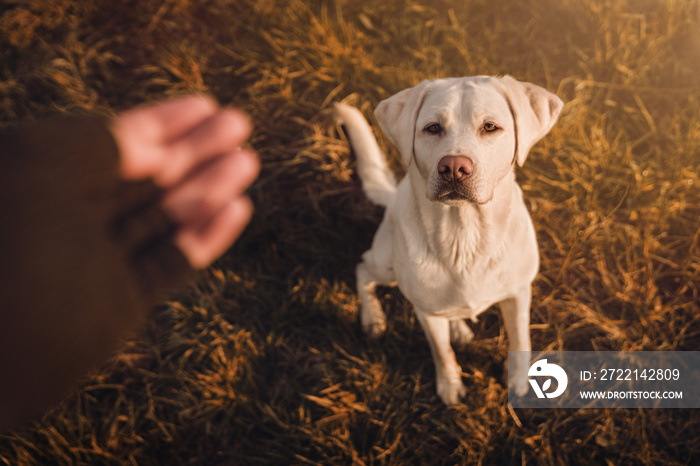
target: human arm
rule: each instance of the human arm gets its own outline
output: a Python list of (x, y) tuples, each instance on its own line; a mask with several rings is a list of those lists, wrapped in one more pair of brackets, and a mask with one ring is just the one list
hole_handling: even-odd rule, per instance
[(240, 148), (250, 133), (250, 125), (240, 112), (220, 110), (209, 98), (194, 97), (131, 111), (110, 122), (92, 118), (65, 118), (0, 133), (0, 344), (0, 429), (40, 413), (92, 366), (110, 356), (124, 336), (138, 327), (153, 304), (165, 298), (168, 292), (192, 279), (194, 268), (202, 268), (224, 252), (249, 221), (253, 207), (243, 192), (256, 176), (260, 165), (252, 151)]

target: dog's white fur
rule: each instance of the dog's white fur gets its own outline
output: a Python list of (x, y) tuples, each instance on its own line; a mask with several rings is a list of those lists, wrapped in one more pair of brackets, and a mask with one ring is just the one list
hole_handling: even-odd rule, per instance
[[(531, 147), (552, 128), (564, 104), (558, 97), (542, 88), (507, 76), (501, 78), (478, 76), (424, 81), (381, 102), (375, 112), (381, 128), (398, 149), (408, 172), (397, 186), (367, 122), (357, 109), (337, 103), (334, 111), (345, 128), (358, 160), (358, 173), (367, 197), (387, 208), (370, 248), (356, 270), (361, 306), (361, 323), (366, 332), (374, 336), (384, 333), (387, 320), (374, 291), (377, 285), (397, 285), (412, 304), (428, 339), (435, 364), (437, 393), (447, 405), (456, 404), (465, 393), (460, 370), (450, 343), (461, 347), (474, 337), (464, 319), (473, 319), (493, 304), (499, 303), (509, 341), (509, 350), (524, 352), (527, 357), (508, 378), (518, 394), (526, 393), (530, 345), (529, 324), (531, 285), (538, 271), (539, 263), (535, 231), (515, 177), (514, 164), (523, 164)], [(468, 157), (474, 170), (460, 186), (443, 182), (438, 169), (439, 161), (446, 156)]]

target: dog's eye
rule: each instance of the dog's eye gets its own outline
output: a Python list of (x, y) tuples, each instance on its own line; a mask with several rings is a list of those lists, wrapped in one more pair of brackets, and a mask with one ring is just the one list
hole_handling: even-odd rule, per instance
[(485, 123), (483, 127), (484, 131), (487, 132), (492, 132), (498, 130), (496, 129), (500, 129), (494, 124), (492, 123)]
[(443, 129), (441, 125), (437, 123), (433, 123), (425, 127), (424, 131), (431, 134), (439, 134), (441, 133)]

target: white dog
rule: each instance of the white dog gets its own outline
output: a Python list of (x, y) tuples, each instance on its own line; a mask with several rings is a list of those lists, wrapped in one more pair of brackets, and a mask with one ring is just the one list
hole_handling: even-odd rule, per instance
[(501, 78), (478, 76), (424, 81), (381, 102), (375, 113), (383, 131), (397, 147), (407, 168), (407, 174), (397, 185), (367, 122), (357, 109), (341, 104), (335, 106), (336, 115), (345, 128), (358, 160), (357, 170), (366, 195), (374, 202), (387, 208), (369, 250), (364, 253), (356, 271), (363, 329), (370, 335), (380, 335), (386, 329), (386, 319), (375, 293), (376, 285), (398, 286), (413, 306), (428, 339), (435, 364), (437, 393), (446, 405), (456, 404), (465, 393), (459, 366), (451, 345), (463, 346), (474, 337), (464, 319), (474, 318), (493, 304), (499, 303), (509, 341), (509, 350), (522, 352), (528, 357), (519, 363), (514, 374), (510, 374), (509, 383), (521, 395), (527, 391), (527, 374), (530, 350), (529, 321), (532, 282), (538, 272), (539, 260), (534, 228), (515, 177), (515, 162), (522, 166), (532, 146), (552, 128), (564, 104), (558, 97), (542, 88), (507, 76)]

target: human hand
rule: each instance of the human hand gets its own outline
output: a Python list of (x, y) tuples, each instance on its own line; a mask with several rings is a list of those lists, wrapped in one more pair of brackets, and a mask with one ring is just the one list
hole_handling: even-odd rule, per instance
[(252, 217), (253, 205), (244, 192), (257, 176), (260, 169), (260, 163), (254, 150), (241, 147), (251, 134), (252, 126), (246, 115), (238, 110), (220, 108), (212, 99), (201, 96), (191, 96), (176, 100), (128, 111), (115, 119), (111, 128), (120, 150), (120, 168), (123, 179), (134, 181), (151, 178), (163, 191), (162, 207), (167, 215), (179, 225), (173, 240), (194, 268), (204, 268), (224, 252), (240, 235)]

